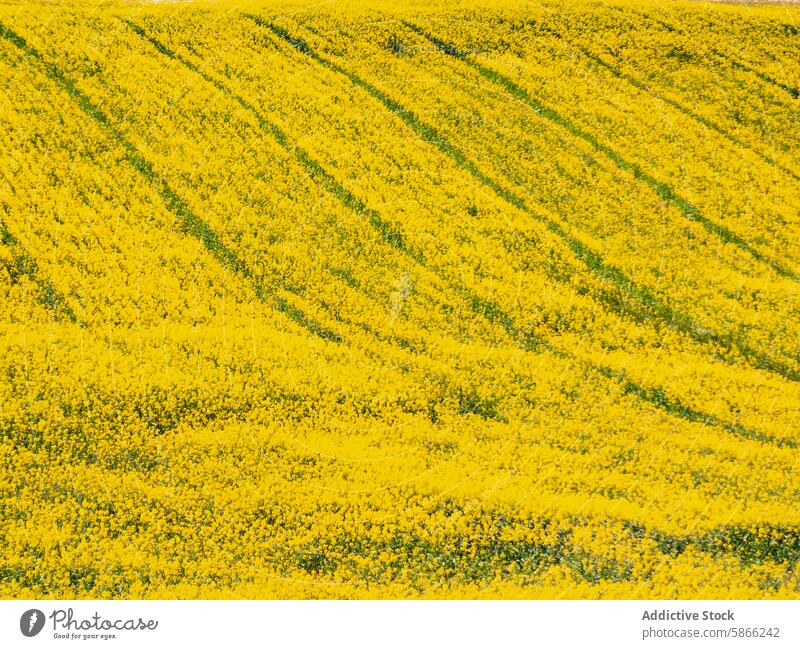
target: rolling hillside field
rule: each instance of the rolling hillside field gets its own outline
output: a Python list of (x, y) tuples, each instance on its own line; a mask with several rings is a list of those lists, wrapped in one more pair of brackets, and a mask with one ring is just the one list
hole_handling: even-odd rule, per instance
[(800, 584), (800, 7), (664, 2), (381, 1), (192, 3), (1, 2), (0, 18), (0, 598), (799, 598)]

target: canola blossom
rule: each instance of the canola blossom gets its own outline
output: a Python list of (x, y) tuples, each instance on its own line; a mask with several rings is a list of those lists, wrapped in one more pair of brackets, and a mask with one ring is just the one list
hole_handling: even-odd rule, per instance
[(800, 150), (799, 8), (643, 2), (432, 2), (239, 3), (9, 2), (0, 7), (0, 592), (5, 598), (797, 598), (800, 594)]

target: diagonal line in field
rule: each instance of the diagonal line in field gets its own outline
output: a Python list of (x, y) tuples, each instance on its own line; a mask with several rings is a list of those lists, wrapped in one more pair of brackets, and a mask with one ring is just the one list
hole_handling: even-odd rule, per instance
[(647, 85), (621, 70), (586, 48), (581, 47), (580, 50), (586, 57), (618, 78), (625, 81), (635, 88), (652, 96), (705, 127), (715, 132), (733, 144), (749, 150), (770, 166), (777, 169), (794, 179), (800, 182), (800, 176), (793, 171), (731, 133), (707, 118), (693, 111), (679, 102), (658, 92)]
[(669, 396), (661, 389), (657, 387), (650, 387), (646, 388), (631, 381), (624, 372), (598, 365), (592, 365), (593, 369), (605, 377), (616, 381), (622, 386), (624, 394), (632, 394), (641, 400), (647, 402), (671, 415), (675, 415), (689, 422), (702, 423), (712, 427), (722, 428), (727, 432), (741, 438), (769, 444), (773, 444), (779, 447), (798, 448), (798, 443), (794, 439), (774, 436), (743, 425), (737, 422), (732, 423), (723, 420), (715, 415), (697, 410), (688, 406)]
[[(795, 180), (800, 181), (800, 177), (795, 172), (756, 148), (753, 144), (746, 142), (711, 120), (695, 112), (680, 102), (662, 94), (644, 82), (625, 72), (615, 65), (609, 62), (582, 45), (571, 41), (568, 37), (557, 30), (543, 23), (529, 21), (527, 24), (535, 27), (542, 32), (547, 33), (558, 39), (563, 40), (576, 50), (581, 52), (584, 56), (616, 77), (626, 82), (635, 88), (670, 106), (679, 112), (707, 128), (715, 132), (736, 146), (750, 150), (771, 167), (779, 170)], [(612, 54), (619, 60), (626, 60), (620, 54)]]
[(800, 89), (787, 85), (756, 69), (729, 56), (720, 50), (714, 49), (713, 53), (720, 58), (727, 61), (735, 68), (752, 74), (761, 80), (769, 84), (773, 85), (789, 94), (794, 99), (800, 98)]
[[(433, 145), (457, 164), (511, 205), (530, 215), (567, 243), (576, 258), (601, 279), (613, 283), (629, 297), (639, 302), (647, 308), (648, 313), (688, 336), (700, 344), (713, 344), (725, 349), (735, 348), (757, 368), (777, 374), (788, 380), (800, 382), (800, 372), (751, 348), (748, 344), (728, 334), (718, 334), (700, 326), (689, 316), (663, 302), (647, 288), (637, 284), (616, 267), (606, 262), (601, 255), (576, 238), (568, 234), (559, 223), (530, 209), (521, 198), (502, 187), (495, 181), (479, 170), (473, 161), (430, 126), (422, 122), (411, 112), (377, 88), (354, 73), (316, 53), (305, 41), (290, 34), (284, 29), (255, 16), (243, 14), (258, 25), (271, 31), (298, 51), (324, 67), (349, 79), (353, 84), (378, 100), (426, 141)], [(618, 314), (627, 316), (631, 315), (628, 305), (623, 305)]]
[(708, 219), (690, 202), (676, 193), (671, 186), (646, 172), (638, 163), (632, 162), (560, 113), (537, 100), (529, 92), (501, 73), (471, 58), (454, 46), (428, 33), (416, 25), (407, 21), (402, 21), (409, 29), (426, 39), (440, 51), (474, 69), (481, 76), (504, 89), (512, 96), (526, 104), (539, 116), (561, 127), (574, 136), (586, 142), (622, 170), (632, 175), (651, 189), (662, 199), (676, 207), (688, 220), (699, 223), (708, 232), (718, 237), (721, 241), (735, 245), (758, 261), (768, 266), (780, 276), (794, 280), (800, 280), (796, 273), (763, 254), (734, 232)]
[(12, 257), (13, 265), (3, 264), (13, 280), (20, 275), (27, 277), (36, 287), (39, 293), (38, 302), (51, 309), (56, 320), (65, 317), (71, 322), (85, 328), (87, 324), (83, 321), (79, 320), (63, 294), (57, 290), (50, 280), (40, 276), (37, 263), (2, 221), (0, 221), (0, 242), (8, 248)]
[(102, 126), (116, 142), (124, 148), (126, 162), (155, 188), (167, 208), (181, 220), (185, 232), (195, 237), (222, 266), (250, 281), (258, 299), (266, 304), (270, 300), (275, 308), (293, 321), (321, 338), (335, 342), (342, 342), (341, 337), (308, 318), (301, 310), (262, 285), (249, 266), (221, 241), (216, 232), (186, 204), (167, 182), (111, 122), (108, 118), (56, 65), (45, 60), (39, 52), (22, 37), (0, 23), (0, 34), (24, 53), (43, 67), (49, 77), (90, 117)]
[[(733, 56), (717, 48), (711, 48), (710, 52), (718, 58), (729, 63), (733, 67), (740, 70), (754, 75), (762, 81), (775, 87), (787, 93), (794, 99), (800, 98), (800, 89), (789, 85), (779, 81), (773, 77), (762, 72), (739, 60)], [(654, 22), (667, 31), (679, 34), (683, 36), (688, 36), (685, 31), (661, 19), (650, 16), (638, 10), (630, 10), (634, 13), (647, 20)], [(703, 20), (712, 28), (718, 26), (714, 23), (705, 19)], [(616, 7), (608, 7), (613, 10), (619, 11), (620, 9)]]

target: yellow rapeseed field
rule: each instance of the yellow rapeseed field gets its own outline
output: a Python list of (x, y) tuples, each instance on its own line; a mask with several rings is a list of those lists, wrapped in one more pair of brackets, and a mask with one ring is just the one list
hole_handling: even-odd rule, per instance
[(800, 7), (676, 3), (478, 0), (191, 3), (3, 1), (0, 17), (0, 598), (800, 598)]

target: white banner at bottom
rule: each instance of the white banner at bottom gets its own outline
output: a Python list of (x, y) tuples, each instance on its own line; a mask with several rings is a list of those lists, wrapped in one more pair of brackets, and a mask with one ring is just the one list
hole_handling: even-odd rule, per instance
[(571, 646), (612, 647), (684, 646), (689, 647), (800, 647), (800, 602), (792, 601), (6, 601), (0, 602), (0, 647), (145, 647), (149, 648), (197, 646), (381, 649), (428, 647), (488, 648), (501, 647), (505, 649)]

